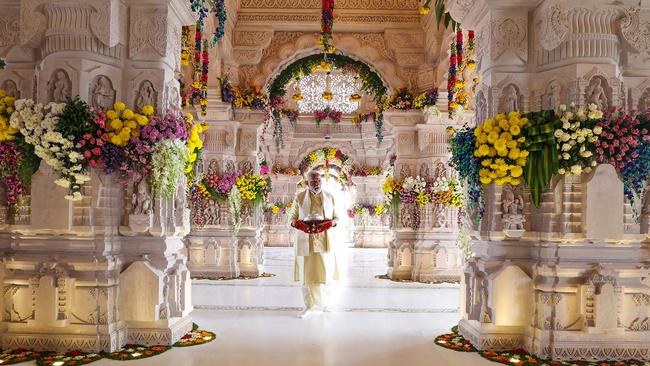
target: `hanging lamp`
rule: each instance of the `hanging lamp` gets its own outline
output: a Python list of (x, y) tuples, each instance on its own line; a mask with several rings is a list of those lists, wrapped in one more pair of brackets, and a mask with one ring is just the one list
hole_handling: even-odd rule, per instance
[(326, 77), (326, 88), (325, 90), (322, 94), (323, 99), (329, 101), (333, 99), (333, 94), (331, 91), (331, 73), (329, 72), (327, 72)]

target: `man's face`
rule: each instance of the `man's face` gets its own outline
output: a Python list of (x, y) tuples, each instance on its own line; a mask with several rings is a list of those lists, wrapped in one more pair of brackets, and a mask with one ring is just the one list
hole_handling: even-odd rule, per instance
[(311, 191), (316, 192), (320, 191), (321, 185), (321, 178), (319, 173), (313, 173), (308, 176), (308, 186)]

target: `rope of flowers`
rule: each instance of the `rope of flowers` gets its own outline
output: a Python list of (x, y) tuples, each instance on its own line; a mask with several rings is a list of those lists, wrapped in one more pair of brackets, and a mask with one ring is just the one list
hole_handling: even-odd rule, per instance
[(341, 121), (343, 113), (328, 107), (322, 110), (317, 110), (313, 112), (316, 124), (319, 125), (324, 120), (328, 118), (331, 119), (334, 124), (339, 124)]
[(334, 0), (322, 0), (322, 5), (321, 12), (322, 16), (321, 23), (321, 37), (319, 43), (323, 46), (323, 50), (326, 54), (334, 52), (335, 48), (331, 44), (333, 31), (334, 15)]

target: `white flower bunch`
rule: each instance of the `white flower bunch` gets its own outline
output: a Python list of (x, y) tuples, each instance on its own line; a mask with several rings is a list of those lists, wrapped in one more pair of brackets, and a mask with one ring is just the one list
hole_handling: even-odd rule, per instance
[(423, 191), (426, 185), (426, 182), (420, 177), (419, 176), (415, 177), (409, 176), (404, 179), (402, 186), (405, 191), (414, 191), (418, 193)]
[(185, 167), (185, 143), (180, 140), (166, 141), (157, 145), (152, 155), (152, 169), (150, 173), (150, 180), (153, 188), (157, 194), (169, 199), (173, 198), (176, 191), (178, 181)]
[(595, 143), (602, 132), (602, 128), (594, 125), (597, 119), (602, 118), (603, 114), (596, 105), (591, 104), (586, 107), (576, 107), (572, 105), (571, 110), (567, 110), (565, 105), (560, 106), (562, 126), (555, 130), (554, 134), (557, 144), (559, 164), (558, 174), (563, 175), (578, 175), (583, 173), (590, 173), (596, 164), (594, 153), (595, 149)]
[(438, 177), (434, 183), (433, 186), (433, 191), (436, 192), (446, 192), (450, 190), (450, 181), (448, 178), (444, 177)]
[(10, 123), (13, 127), (18, 129), (25, 137), (25, 141), (34, 146), (34, 152), (39, 157), (56, 172), (62, 177), (54, 181), (54, 183), (71, 191), (65, 198), (74, 201), (82, 199), (81, 188), (84, 183), (90, 180), (90, 176), (82, 173), (84, 157), (75, 150), (75, 145), (67, 136), (63, 136), (57, 129), (59, 118), (65, 107), (65, 103), (50, 103), (44, 105), (29, 99), (21, 99), (16, 102), (16, 112), (11, 116)]

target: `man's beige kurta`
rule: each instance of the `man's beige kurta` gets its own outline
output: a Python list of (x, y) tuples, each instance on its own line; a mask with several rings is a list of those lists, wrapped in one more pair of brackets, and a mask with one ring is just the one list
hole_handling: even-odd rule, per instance
[[(305, 294), (305, 302), (308, 309), (314, 305), (324, 306), (323, 291), (322, 286), (333, 279), (338, 279), (338, 271), (331, 241), (332, 236), (329, 231), (317, 234), (309, 234), (298, 232), (298, 243), (296, 243), (296, 257), (294, 275), (296, 281), (303, 281)], [(318, 215), (333, 220), (337, 220), (332, 196), (327, 193), (322, 192), (314, 194), (309, 191), (303, 191), (298, 194), (292, 207), (293, 211), (291, 222), (304, 218), (309, 215)], [(308, 243), (308, 250), (304, 248)], [(328, 205), (328, 211), (324, 208)], [(327, 204), (323, 204), (326, 199)]]

